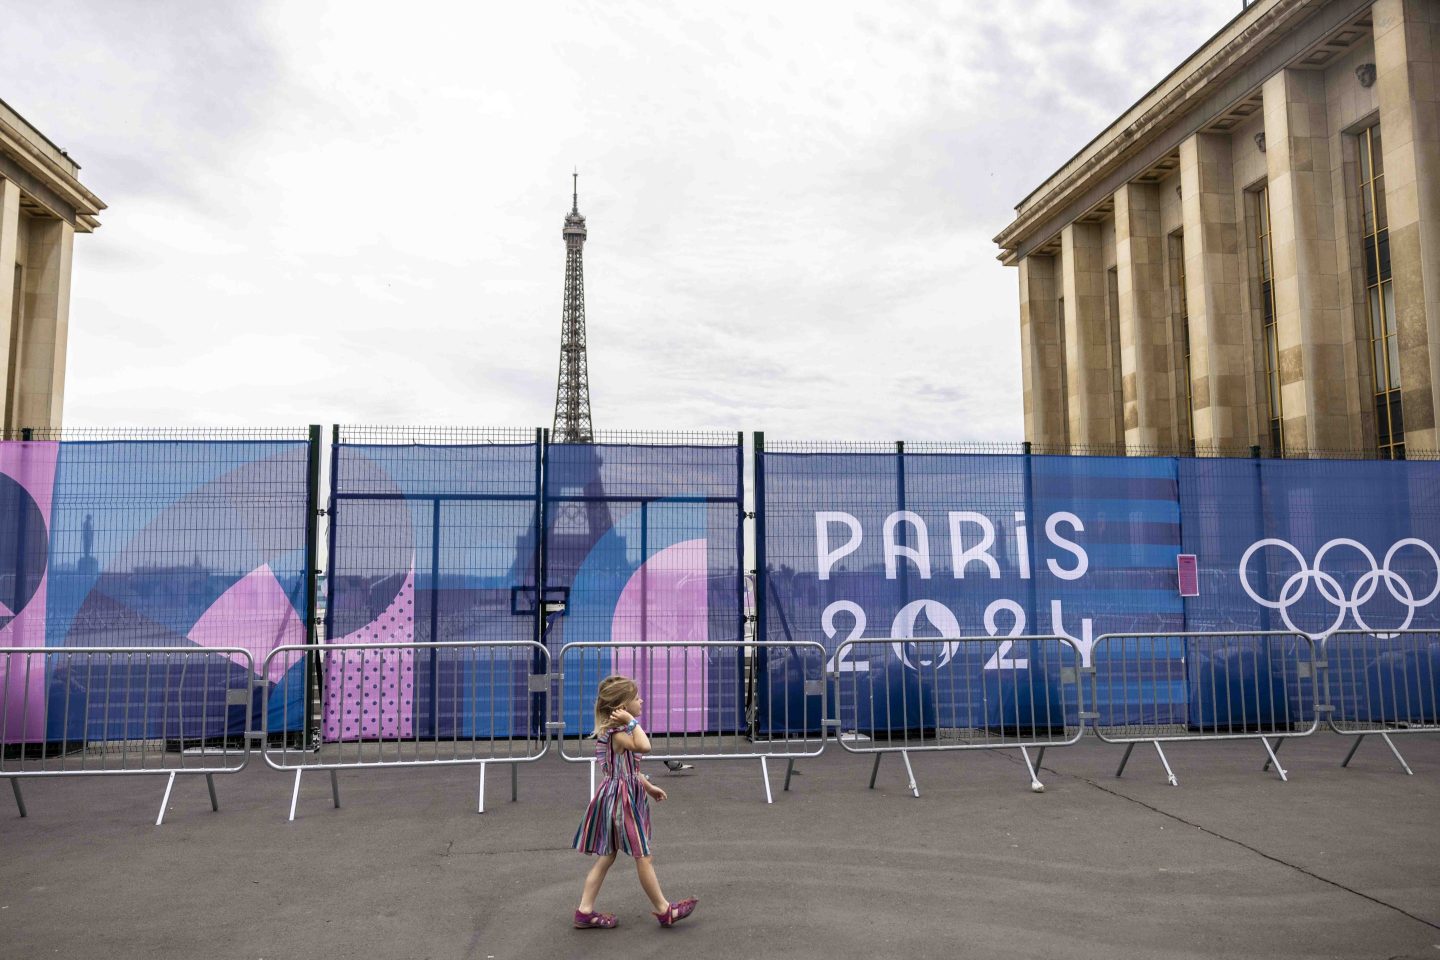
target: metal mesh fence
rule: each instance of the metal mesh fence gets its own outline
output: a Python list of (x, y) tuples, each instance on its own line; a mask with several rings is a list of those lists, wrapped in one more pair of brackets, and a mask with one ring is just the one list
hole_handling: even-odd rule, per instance
[[(7, 641), (20, 647), (244, 648), (256, 664), (275, 644), (305, 641), (308, 597), (306, 515), (311, 495), (309, 434), (304, 428), (266, 430), (143, 430), (59, 431), (50, 439), (0, 442), (0, 555), (9, 561), (0, 577)], [(162, 714), (163, 702), (146, 707), (145, 690), (154, 683), (154, 666), (139, 657), (109, 659), (103, 681), (106, 698)], [(242, 710), (226, 729), (206, 731), (236, 737), (247, 728)], [(101, 702), (79, 690), (75, 701), (97, 711)], [(248, 676), (247, 668), (231, 662), (234, 683)], [(65, 683), (73, 685), (78, 674), (68, 670)]]
[[(538, 431), (443, 428), (337, 427), (332, 446), (327, 631), (331, 643), (444, 643), (466, 641), (531, 641), (535, 640), (539, 551), (538, 498), (542, 448)], [(405, 652), (405, 683), (414, 685), (403, 699), (389, 697), (371, 684), (357, 681), (352, 697), (332, 698), (334, 676), (325, 675), (324, 728), (327, 740), (361, 739), (367, 728), (344, 722), (342, 710), (364, 711), (383, 725), (415, 724), (416, 736), (434, 738), (473, 728), (482, 710), (473, 657), (463, 648), (428, 647)], [(505, 735), (527, 735), (542, 720), (505, 710), (502, 717)], [(529, 702), (524, 673), (509, 679), (505, 695), (523, 706)]]
[[(554, 605), (546, 617), (546, 642), (555, 657), (565, 643), (609, 641), (624, 644), (742, 640), (744, 629), (742, 444), (739, 434), (672, 434), (600, 433), (595, 444), (549, 444), (544, 481), (545, 545), (545, 588)], [(736, 732), (743, 721), (743, 661), (739, 646), (684, 654), (699, 657), (689, 673), (705, 709), (672, 717), (666, 723), (682, 725), (669, 733)], [(607, 672), (637, 670), (642, 687), (658, 679), (645, 674), (654, 657), (612, 655), (604, 651), (586, 659), (587, 670), (565, 675), (563, 728), (569, 736), (588, 731), (596, 686)]]

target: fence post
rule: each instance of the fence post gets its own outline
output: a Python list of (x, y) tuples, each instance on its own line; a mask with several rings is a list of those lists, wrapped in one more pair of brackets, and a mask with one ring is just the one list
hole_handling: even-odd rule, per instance
[[(313, 423), (309, 428), (307, 456), (307, 493), (305, 546), (306, 578), (305, 618), (307, 644), (313, 648), (318, 644), (317, 592), (319, 567), (318, 547), (320, 462), (321, 426)], [(313, 649), (307, 655), (307, 675), (304, 720), (305, 737), (313, 745), (318, 745), (320, 732), (315, 705), (319, 697), (318, 657)], [(268, 723), (268, 718), (262, 717), (262, 730)]]
[[(1017, 519), (1023, 520), (1025, 528), (1026, 567), (1030, 567), (1029, 575), (1026, 579), (1027, 593), (1028, 632), (1039, 633), (1040, 614), (1036, 592), (1037, 572), (1032, 568), (1038, 561), (1038, 549), (1033, 512), (1033, 476), (1032, 443), (1027, 440), (1022, 442), (1022, 451), (1024, 468), (1023, 487), (1023, 508)], [(1052, 623), (1052, 629), (1057, 629)]]
[[(534, 474), (535, 507), (533, 529), (533, 577), (535, 589), (532, 630), (532, 636), (537, 645), (545, 642), (544, 630), (544, 545), (545, 537), (544, 514), (544, 475), (546, 436), (543, 428), (536, 428)], [(531, 695), (531, 732), (541, 739), (548, 738), (547, 698), (538, 692)], [(537, 649), (532, 657), (531, 675), (545, 671), (545, 658)]]
[[(1254, 462), (1256, 486), (1256, 505), (1255, 510), (1256, 540), (1266, 538), (1263, 464), (1261, 460), (1262, 453), (1259, 445), (1250, 446), (1251, 458)], [(1258, 553), (1260, 583), (1268, 586), (1268, 564), (1266, 560), (1267, 554), (1263, 550)], [(1261, 629), (1268, 631), (1273, 629), (1273, 621), (1269, 607), (1261, 607)]]
[[(757, 431), (753, 434), (752, 455), (753, 484), (755, 515), (754, 533), (755, 539), (755, 624), (754, 641), (758, 643), (767, 639), (766, 626), (766, 597), (767, 593), (764, 470), (764, 431)], [(761, 659), (757, 652), (752, 658), (746, 702), (746, 716), (752, 737), (756, 732), (756, 693), (758, 681), (758, 669)]]

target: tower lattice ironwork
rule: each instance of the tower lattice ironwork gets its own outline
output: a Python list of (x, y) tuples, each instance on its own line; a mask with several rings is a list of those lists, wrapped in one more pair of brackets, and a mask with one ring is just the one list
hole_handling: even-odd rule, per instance
[(578, 172), (573, 175), (572, 209), (565, 219), (562, 234), (566, 247), (566, 264), (562, 318), (562, 338), (552, 438), (555, 442), (593, 443), (587, 366), (583, 264), (583, 248), (587, 235), (585, 219), (578, 211)]

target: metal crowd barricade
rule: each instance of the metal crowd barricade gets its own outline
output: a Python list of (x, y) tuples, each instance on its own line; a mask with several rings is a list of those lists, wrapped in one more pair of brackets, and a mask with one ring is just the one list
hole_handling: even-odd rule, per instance
[[(320, 742), (306, 742), (268, 730), (262, 757), (272, 769), (295, 772), (288, 820), (295, 818), (302, 775), (307, 771), (329, 771), (333, 807), (340, 807), (338, 770), (470, 765), (480, 767), (477, 813), (484, 813), (486, 765), (511, 764), (511, 800), (518, 799), (518, 764), (538, 761), (550, 746), (542, 722), (548, 690), (549, 653), (535, 641), (459, 641), (451, 642), (385, 642), (279, 646), (266, 657), (265, 676), (303, 676), (318, 670)], [(278, 685), (280, 704), (271, 702), (275, 695), (266, 688), (266, 716), (272, 719), (302, 711), (308, 681)]]
[(1333, 632), (1322, 641), (1328, 726), (1334, 733), (1356, 737), (1341, 766), (1348, 765), (1366, 736), (1376, 735), (1383, 739), (1407, 774), (1414, 774), (1391, 738), (1391, 734), (1440, 731), (1440, 634), (1434, 631), (1400, 630), (1389, 632), (1366, 630), (1346, 630)]
[[(814, 641), (656, 641), (634, 642), (587, 641), (566, 643), (560, 650), (555, 719), (550, 722), (563, 760), (590, 764), (590, 796), (595, 792), (594, 702), (600, 679), (615, 673), (636, 679), (644, 705), (641, 723), (653, 747), (648, 759), (664, 761), (759, 760), (767, 803), (773, 803), (767, 760), (784, 758), (788, 761), (784, 789), (788, 791), (796, 759), (820, 756), (826, 741), (819, 718), (825, 716), (824, 646)], [(815, 724), (776, 722), (758, 730), (745, 691), (752, 688), (756, 657), (767, 656), (767, 683), (803, 690), (804, 709), (814, 714)]]
[(1093, 729), (1101, 740), (1127, 746), (1115, 775), (1121, 777), (1136, 743), (1152, 742), (1172, 786), (1179, 785), (1161, 745), (1165, 742), (1259, 739), (1281, 780), (1289, 779), (1276, 754), (1280, 740), (1311, 735), (1317, 729), (1322, 708), (1317, 673), (1321, 665), (1314, 639), (1299, 632), (1261, 631), (1256, 632), (1130, 633), (1104, 634), (1095, 640), (1086, 672), (1090, 678)]
[[(852, 753), (875, 753), (869, 784), (873, 790), (881, 758), (887, 753), (899, 753), (905, 765), (910, 793), (920, 796), (909, 754), (915, 752), (1018, 748), (1028, 770), (1033, 792), (1045, 791), (1036, 773), (1046, 748), (1074, 744), (1084, 730), (1078, 667), (1080, 654), (1072, 640), (1058, 636), (986, 637), (916, 640), (854, 639), (841, 642), (832, 661), (831, 681), (836, 685), (836, 718), (839, 744)], [(1029, 747), (1040, 748), (1032, 763)]]
[(114, 647), (0, 647), (0, 776), (10, 780), (20, 817), (29, 815), (19, 781), (29, 778), (117, 775), (165, 775), (168, 779), (155, 825), (162, 825), (177, 775), (205, 775), (212, 809), (219, 811), (214, 775), (240, 773), (250, 760), (249, 738), (255, 701), (251, 653), (240, 647)]

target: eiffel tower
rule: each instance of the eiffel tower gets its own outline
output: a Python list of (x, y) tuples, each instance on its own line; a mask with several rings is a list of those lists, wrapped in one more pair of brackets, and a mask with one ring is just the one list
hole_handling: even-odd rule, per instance
[(552, 496), (566, 497), (581, 496), (581, 500), (560, 500), (551, 506), (551, 527), (546, 547), (551, 571), (563, 582), (596, 543), (613, 525), (601, 477), (601, 455), (594, 442), (589, 400), (582, 251), (587, 235), (585, 217), (578, 212), (578, 172), (572, 175), (572, 209), (565, 218), (562, 234), (567, 249), (562, 320), (562, 337), (556, 403), (550, 443), (574, 445), (550, 462), (565, 461), (564, 478), (549, 490)]
[(566, 261), (562, 323), (562, 338), (556, 402), (552, 432), (552, 442), (575, 443), (593, 443), (587, 370), (583, 262), (582, 251), (587, 235), (585, 217), (578, 212), (578, 170), (573, 175), (572, 211), (565, 218), (562, 234), (566, 247)]

